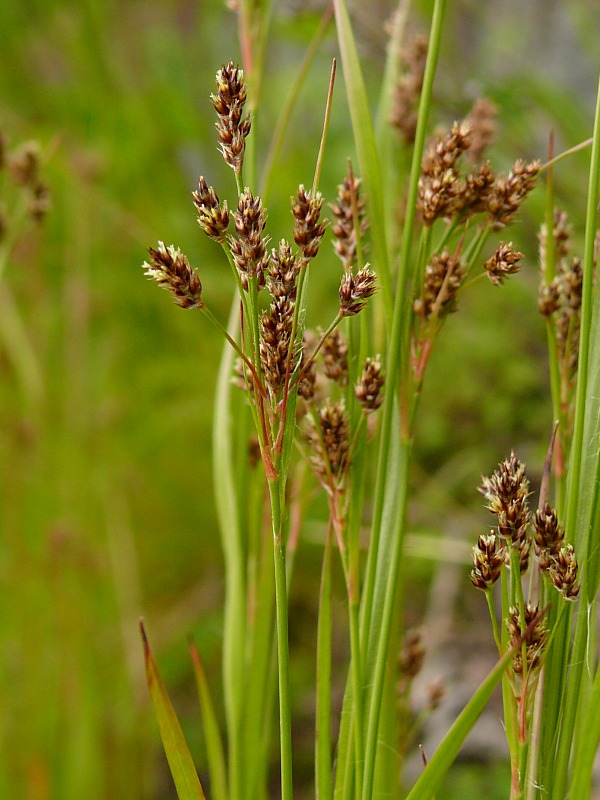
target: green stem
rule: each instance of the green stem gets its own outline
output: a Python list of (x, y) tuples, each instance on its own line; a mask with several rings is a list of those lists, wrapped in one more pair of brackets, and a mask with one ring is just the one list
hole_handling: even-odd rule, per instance
[(289, 680), (288, 612), (285, 545), (283, 534), (282, 502), (281, 491), (281, 476), (269, 481), (274, 545), (274, 555), (276, 610), (276, 623), (278, 662), (281, 769), (281, 800), (292, 800), (293, 793), (292, 774), (291, 712), (290, 703)]
[(331, 605), (331, 528), (327, 535), (324, 551), (321, 579), (317, 640), (317, 691), (315, 777), (317, 800), (329, 800), (332, 796), (332, 778), (331, 703), (331, 644), (332, 628)]

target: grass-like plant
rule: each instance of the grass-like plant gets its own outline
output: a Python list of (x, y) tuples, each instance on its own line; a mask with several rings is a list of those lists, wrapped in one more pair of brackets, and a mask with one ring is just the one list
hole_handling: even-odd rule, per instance
[[(428, 761), (408, 798), (432, 798), (496, 685), (502, 680), (506, 729), (511, 758), (510, 798), (589, 797), (592, 765), (600, 734), (596, 713), (600, 688), (594, 643), (595, 605), (599, 571), (593, 533), (597, 528), (599, 361), (597, 294), (593, 281), (600, 131), (594, 131), (583, 261), (568, 262), (564, 219), (554, 212), (551, 165), (517, 159), (508, 174), (498, 173), (485, 157), (492, 130), (492, 108), (483, 99), (446, 133), (431, 138), (432, 92), (443, 31), (444, 0), (435, 0), (429, 39), (405, 48), (406, 17), (395, 17), (379, 108), (373, 118), (345, 0), (334, 0), (334, 15), (358, 161), (349, 165), (331, 206), (334, 246), (342, 265), (337, 314), (316, 332), (306, 331), (310, 273), (326, 232), (319, 181), (326, 143), (335, 69), (323, 105), (325, 122), (310, 190), (300, 184), (292, 200), (289, 238), (272, 247), (263, 193), (269, 190), (269, 170), (259, 186), (251, 133), (259, 116), (269, 4), (239, 4), (243, 70), (230, 61), (218, 71), (213, 101), (222, 156), (233, 171), (238, 200), (233, 212), (203, 176), (193, 197), (201, 230), (223, 251), (236, 291), (228, 324), (212, 313), (197, 271), (178, 248), (160, 242), (144, 265), (146, 274), (170, 292), (180, 307), (198, 311), (221, 330), (227, 342), (218, 382), (214, 435), (215, 479), (226, 572), (223, 659), (226, 749), (222, 743), (199, 651), (192, 649), (204, 722), (211, 796), (219, 800), (258, 800), (267, 796), (274, 704), (278, 706), (282, 800), (293, 798), (288, 589), (302, 521), (303, 493), (311, 471), (327, 500), (316, 655), (315, 789), (320, 800), (403, 796), (401, 753), (411, 731), (397, 693), (399, 681), (405, 701), (419, 661), (418, 641), (407, 641), (399, 664), (400, 581), (415, 423), (427, 367), (447, 317), (471, 282), (487, 277), (494, 292), (518, 269), (522, 256), (504, 234), (543, 171), (548, 179), (540, 307), (548, 320), (554, 413), (560, 424), (552, 437), (537, 514), (531, 515), (526, 469), (514, 454), (481, 487), (497, 523), (492, 534), (478, 538), (472, 580), (487, 596), (499, 660)], [(144, 634), (147, 672), (168, 759), (180, 800), (205, 796)], [(347, 594), (350, 657), (337, 742), (332, 741), (332, 559), (338, 550)], [(268, 161), (272, 170), (306, 63), (275, 131)], [(499, 582), (502, 614), (497, 619), (493, 586)], [(314, 40), (324, 36), (328, 14)]]

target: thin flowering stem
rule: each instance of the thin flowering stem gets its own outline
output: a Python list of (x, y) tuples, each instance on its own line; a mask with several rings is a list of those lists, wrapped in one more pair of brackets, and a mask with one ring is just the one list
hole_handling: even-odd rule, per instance
[(321, 173), (330, 120), (334, 86), (335, 82), (337, 63), (335, 57), (332, 61), (332, 65), (328, 90), (323, 127), (320, 146), (316, 164), (312, 187), (312, 195), (315, 196), (317, 192)]

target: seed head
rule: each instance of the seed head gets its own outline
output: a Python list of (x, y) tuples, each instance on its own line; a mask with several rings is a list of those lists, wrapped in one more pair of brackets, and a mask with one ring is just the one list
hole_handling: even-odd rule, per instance
[(525, 198), (528, 193), (534, 188), (541, 165), (539, 160), (527, 163), (521, 160), (517, 160), (508, 176), (498, 175), (487, 196), (487, 210), (492, 220), (494, 229), (498, 230), (511, 223)]
[(473, 549), (473, 561), (474, 567), (470, 574), (473, 585), (477, 588), (487, 592), (496, 582), (500, 576), (502, 567), (505, 561), (506, 548), (501, 543), (498, 537), (492, 531), (489, 536), (483, 535), (479, 537), (477, 544)]
[(172, 245), (168, 247), (160, 240), (157, 249), (150, 248), (148, 249), (152, 261), (143, 263), (145, 274), (174, 295), (175, 303), (184, 309), (195, 308), (203, 308), (204, 304), (201, 298), (202, 286), (196, 270), (192, 270), (187, 257)]
[(355, 396), (365, 412), (371, 412), (377, 410), (380, 406), (383, 400), (382, 389), (384, 382), (384, 376), (382, 372), (382, 364), (379, 355), (374, 359), (368, 357), (365, 361), (362, 375), (355, 388)]
[(242, 119), (243, 111), (247, 96), (243, 72), (230, 61), (227, 65), (223, 65), (216, 75), (217, 93), (211, 95), (211, 100), (219, 117), (216, 126), (221, 144), (221, 151), (225, 160), (234, 170), (236, 174), (240, 172), (243, 162), (243, 157), (245, 146), (245, 139), (251, 130), (251, 122), (249, 114)]
[(432, 259), (431, 264), (426, 267), (424, 284), (421, 297), (415, 300), (413, 307), (416, 314), (426, 319), (433, 317), (442, 317), (456, 310), (456, 297), (467, 269), (456, 256), (451, 256), (446, 248), (439, 254), (435, 254)]
[(349, 426), (346, 410), (343, 402), (332, 403), (328, 400), (319, 412), (317, 424), (311, 416), (308, 434), (308, 440), (311, 447), (311, 462), (316, 475), (323, 484), (331, 487), (331, 481), (337, 481), (343, 476), (348, 465), (349, 435)]
[(297, 198), (292, 200), (292, 213), (295, 219), (294, 234), (294, 240), (300, 248), (304, 262), (314, 258), (317, 253), (326, 228), (326, 222), (319, 222), (323, 199), (319, 192), (313, 197), (311, 192), (306, 192), (304, 186), (300, 185), (298, 189)]
[[(538, 666), (540, 662), (540, 658), (549, 636), (545, 620), (541, 617), (525, 639), (527, 666), (527, 671)], [(519, 606), (510, 608), (506, 624), (510, 639), (509, 645), (514, 646), (522, 635)], [(539, 606), (527, 603), (525, 607), (524, 616), (525, 630), (539, 614)], [(513, 669), (516, 674), (523, 674), (522, 652), (520, 647), (513, 658)]]
[[(271, 304), (268, 311), (263, 312), (260, 321), (260, 353), (261, 365), (265, 378), (266, 383), (272, 398), (276, 399), (284, 385), (290, 350), (294, 311), (294, 304), (285, 298), (277, 298)], [(292, 360), (290, 367), (290, 373), (294, 370), (295, 365)]]
[(580, 587), (577, 581), (578, 565), (575, 557), (573, 545), (569, 543), (562, 545), (550, 568), (549, 572), (552, 582), (555, 587), (563, 596), (565, 600), (575, 600), (579, 593)]
[(536, 511), (534, 518), (534, 532), (535, 550), (542, 571), (548, 571), (560, 551), (563, 544), (564, 536), (564, 530), (559, 524), (556, 512), (547, 501), (543, 508)]
[(528, 508), (529, 486), (529, 481), (525, 473), (525, 467), (512, 451), (509, 459), (503, 462), (490, 478), (484, 476), (480, 490), (487, 502), (487, 508), (498, 517), (498, 531), (500, 536), (517, 544), (527, 537), (527, 530), (530, 516)]
[(248, 290), (248, 278), (257, 277), (257, 288), (262, 288), (265, 284), (265, 278), (264, 274), (268, 261), (266, 248), (269, 238), (261, 236), (266, 224), (266, 212), (259, 196), (254, 197), (248, 188), (240, 196), (237, 209), (233, 215), (237, 238), (229, 234), (228, 241), (233, 258), (239, 272), (243, 288)]
[(198, 213), (198, 223), (208, 237), (218, 242), (224, 242), (229, 222), (229, 213), (226, 200), (221, 207), (215, 190), (207, 185), (203, 176), (199, 177), (199, 184), (198, 191), (192, 193), (193, 201)]
[(519, 261), (524, 257), (522, 253), (514, 249), (512, 242), (507, 244), (501, 243), (498, 247), (495, 252), (485, 263), (484, 268), (490, 281), (495, 285), (499, 286), (503, 284), (509, 275), (516, 273), (520, 270)]
[(323, 346), (322, 351), (325, 375), (330, 379), (342, 386), (346, 385), (348, 381), (348, 342), (337, 328), (327, 338)]
[(343, 276), (339, 287), (340, 309), (342, 316), (352, 316), (360, 312), (366, 305), (366, 300), (376, 292), (376, 275), (366, 266), (359, 270), (354, 277), (351, 271), (346, 271)]
[(283, 239), (282, 239), (277, 250), (273, 248), (269, 262), (267, 284), (269, 291), (273, 298), (285, 297), (292, 301), (296, 299), (297, 280), (300, 268), (297, 258), (293, 255), (290, 245)]
[(365, 217), (365, 201), (360, 195), (361, 180), (355, 177), (350, 168), (350, 173), (338, 187), (337, 204), (329, 204), (336, 219), (332, 227), (332, 232), (335, 238), (334, 243), (335, 252), (342, 262), (345, 269), (349, 269), (352, 263), (355, 263), (357, 255), (357, 240), (356, 233), (358, 228), (361, 238), (365, 233), (368, 227)]

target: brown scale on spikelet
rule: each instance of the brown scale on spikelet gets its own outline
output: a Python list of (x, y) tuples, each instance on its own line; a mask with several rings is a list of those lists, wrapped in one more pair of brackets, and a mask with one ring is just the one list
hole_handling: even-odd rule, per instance
[(419, 181), (419, 203), (425, 225), (430, 226), (437, 218), (448, 218), (461, 212), (466, 202), (465, 197), (466, 185), (457, 168), (457, 161), (469, 147), (471, 142), (471, 128), (467, 122), (455, 123), (450, 132), (429, 149), (423, 160), (421, 177)]
[[(527, 671), (539, 666), (541, 657), (549, 636), (545, 620), (541, 617), (525, 639), (527, 666)], [(510, 637), (509, 646), (515, 646), (522, 634), (519, 607), (512, 607), (509, 611), (509, 616), (505, 623)], [(526, 603), (524, 613), (525, 631), (539, 614), (539, 606)], [(513, 671), (520, 676), (523, 672), (522, 649), (520, 647), (513, 657)]]
[(219, 117), (216, 126), (221, 144), (221, 151), (225, 160), (234, 170), (237, 175), (242, 168), (245, 145), (245, 140), (251, 129), (250, 114), (242, 118), (247, 95), (243, 72), (230, 61), (227, 65), (223, 65), (216, 75), (217, 94), (211, 94), (211, 100)]
[(231, 235), (227, 237), (232, 255), (236, 266), (239, 272), (243, 288), (247, 291), (249, 278), (256, 277), (258, 290), (265, 286), (265, 272), (268, 262), (267, 246), (269, 239), (262, 236), (266, 223), (266, 212), (259, 196), (254, 197), (248, 188), (240, 196), (237, 209), (233, 215), (237, 238)]
[(195, 308), (203, 308), (204, 304), (201, 298), (202, 287), (197, 270), (192, 270), (186, 256), (178, 249), (173, 246), (167, 246), (160, 240), (157, 249), (150, 248), (148, 249), (152, 261), (142, 264), (147, 276), (174, 295), (175, 303), (184, 309)]
[(370, 412), (377, 410), (383, 401), (382, 390), (384, 383), (384, 376), (382, 370), (382, 365), (379, 355), (374, 359), (368, 357), (365, 361), (363, 372), (355, 388), (355, 395), (359, 403), (365, 412)]
[[(271, 303), (269, 309), (261, 314), (260, 325), (260, 356), (262, 369), (267, 387), (272, 398), (276, 399), (284, 385), (288, 360), (290, 353), (294, 311), (294, 304), (285, 298), (278, 298)], [(295, 365), (292, 361), (290, 372), (294, 370)]]
[(484, 268), (490, 281), (495, 285), (499, 286), (503, 284), (509, 275), (514, 274), (520, 270), (519, 262), (524, 257), (522, 253), (514, 249), (513, 243), (509, 242), (508, 244), (500, 243), (494, 254), (485, 262)]
[(537, 510), (534, 517), (533, 530), (536, 556), (538, 557), (541, 571), (547, 572), (560, 551), (563, 544), (564, 536), (564, 530), (560, 525), (555, 511), (547, 501), (543, 508)]
[(333, 403), (328, 400), (319, 411), (317, 423), (313, 418), (309, 416), (309, 427), (307, 435), (311, 451), (311, 463), (314, 471), (321, 483), (330, 487), (332, 482), (337, 483), (343, 477), (348, 466), (349, 436), (349, 424), (344, 402)]
[(210, 238), (218, 242), (224, 242), (229, 224), (229, 213), (226, 200), (221, 207), (217, 194), (213, 187), (208, 187), (205, 179), (202, 175), (199, 179), (198, 190), (192, 193), (193, 201), (198, 213), (198, 223), (206, 235)]
[(478, 98), (474, 103), (472, 108), (466, 118), (471, 127), (471, 144), (468, 151), (468, 157), (474, 163), (479, 163), (483, 157), (488, 147), (494, 142), (496, 130), (495, 121), (498, 111), (494, 103), (489, 98)]
[(577, 561), (575, 557), (573, 545), (569, 543), (562, 545), (550, 568), (549, 572), (553, 585), (563, 596), (564, 600), (575, 600), (579, 593), (580, 587), (577, 582), (578, 568)]
[(272, 297), (277, 298), (286, 298), (292, 301), (296, 299), (297, 280), (300, 269), (300, 265), (297, 258), (293, 254), (290, 245), (283, 239), (282, 239), (277, 250), (273, 248), (269, 262), (267, 281), (268, 290)]
[(390, 124), (396, 128), (404, 141), (408, 144), (414, 143), (418, 116), (418, 106), (422, 87), (428, 48), (428, 42), (425, 36), (416, 36), (401, 54), (400, 63), (400, 76), (393, 93), (392, 110), (390, 116)]
[(497, 536), (492, 531), (489, 536), (483, 535), (479, 537), (477, 544), (473, 549), (473, 561), (474, 567), (470, 574), (473, 585), (477, 588), (483, 591), (489, 590), (497, 581), (500, 576), (502, 567), (505, 562), (506, 549)]
[(528, 193), (534, 188), (541, 165), (541, 161), (537, 160), (527, 163), (522, 160), (517, 160), (508, 175), (499, 174), (496, 178), (486, 197), (486, 209), (491, 218), (493, 227), (498, 230), (510, 224)]
[(343, 386), (347, 385), (348, 379), (348, 342), (339, 330), (335, 329), (327, 338), (324, 343), (322, 349), (325, 376)]
[(376, 292), (376, 275), (366, 266), (357, 271), (356, 276), (349, 270), (344, 272), (339, 288), (340, 310), (341, 316), (353, 316), (360, 312), (366, 305), (366, 300)]
[(425, 319), (429, 319), (433, 317), (441, 317), (456, 310), (456, 296), (465, 274), (466, 269), (458, 257), (452, 255), (445, 249), (439, 254), (435, 254), (425, 271), (425, 279), (421, 296), (414, 301), (413, 307), (415, 314)]
[(498, 533), (503, 538), (509, 540), (518, 545), (527, 538), (527, 534), (530, 516), (528, 507), (529, 489), (529, 481), (526, 474), (524, 465), (512, 451), (510, 458), (503, 462), (490, 478), (483, 477), (480, 490), (487, 502), (486, 508), (498, 517)]
[(323, 199), (318, 191), (314, 197), (311, 192), (306, 192), (304, 186), (300, 184), (296, 199), (292, 199), (292, 213), (295, 219), (294, 234), (294, 240), (300, 248), (304, 264), (317, 255), (320, 244), (326, 229), (326, 221), (319, 222)]
[(345, 269), (350, 269), (351, 264), (356, 263), (357, 251), (357, 228), (362, 239), (368, 227), (365, 217), (365, 201), (360, 195), (361, 180), (356, 178), (350, 168), (349, 174), (338, 188), (337, 203), (329, 205), (335, 217), (335, 221), (332, 227), (332, 232), (334, 236), (334, 247), (336, 254), (340, 259)]

